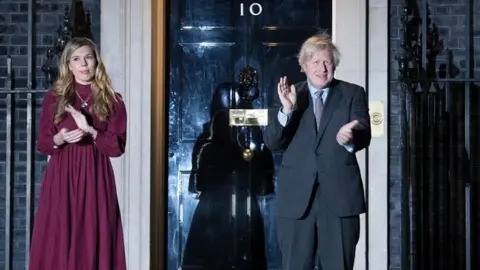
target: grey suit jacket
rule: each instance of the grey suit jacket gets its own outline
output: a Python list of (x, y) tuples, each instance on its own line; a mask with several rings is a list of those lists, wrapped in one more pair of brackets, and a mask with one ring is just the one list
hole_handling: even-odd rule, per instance
[[(317, 133), (311, 97), (306, 81), (296, 84), (297, 98), (297, 106), (285, 128), (278, 121), (278, 112), (281, 106), (278, 95), (275, 100), (273, 108), (269, 109), (269, 121), (264, 133), (264, 140), (267, 147), (274, 151), (284, 151), (282, 163), (277, 177), (276, 206), (276, 215), (288, 218), (302, 218), (306, 213), (309, 202), (313, 195), (314, 186), (318, 179), (321, 197), (327, 204), (330, 210), (339, 217), (357, 215), (365, 212), (365, 205), (364, 190), (355, 152), (363, 149), (369, 146), (371, 138), (370, 120), (368, 110), (368, 103), (365, 91), (362, 87), (343, 81), (334, 79), (331, 84), (328, 96), (324, 108), (319, 131)], [(336, 136), (341, 127), (353, 120), (359, 120), (359, 125), (354, 129), (353, 138), (354, 151), (350, 152), (336, 142)]]

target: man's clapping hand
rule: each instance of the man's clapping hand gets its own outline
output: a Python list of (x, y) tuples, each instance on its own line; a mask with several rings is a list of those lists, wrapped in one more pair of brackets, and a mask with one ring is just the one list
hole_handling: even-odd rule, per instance
[(353, 129), (359, 124), (358, 120), (354, 120), (350, 122), (341, 127), (338, 133), (337, 134), (336, 139), (339, 144), (344, 146), (352, 142), (353, 138)]
[(297, 100), (297, 95), (296, 90), (294, 85), (288, 85), (287, 77), (285, 76), (281, 78), (280, 79), (277, 85), (277, 89), (280, 100), (281, 103), (283, 107), (282, 112), (286, 114), (287, 114), (294, 110)]

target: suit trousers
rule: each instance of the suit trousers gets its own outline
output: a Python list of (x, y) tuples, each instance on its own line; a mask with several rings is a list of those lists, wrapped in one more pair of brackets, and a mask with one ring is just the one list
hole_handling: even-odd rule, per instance
[(299, 219), (293, 219), (280, 217), (276, 217), (277, 236), (282, 255), (283, 270), (310, 270), (314, 268), (317, 257), (321, 266), (320, 270), (353, 270), (356, 246), (358, 242), (360, 233), (360, 224), (358, 215), (347, 217), (338, 217), (332, 213), (321, 193), (321, 187), (317, 184), (313, 190), (308, 209), (303, 217)]

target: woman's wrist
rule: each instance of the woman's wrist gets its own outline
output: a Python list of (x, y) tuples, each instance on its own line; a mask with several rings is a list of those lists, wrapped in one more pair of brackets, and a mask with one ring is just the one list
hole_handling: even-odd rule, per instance
[(59, 133), (57, 133), (53, 138), (54, 146), (58, 146), (56, 147), (63, 145), (65, 141), (64, 142), (63, 134)]
[(97, 136), (98, 132), (97, 131), (94, 127), (90, 126), (89, 125), (88, 132), (92, 137), (95, 140)]

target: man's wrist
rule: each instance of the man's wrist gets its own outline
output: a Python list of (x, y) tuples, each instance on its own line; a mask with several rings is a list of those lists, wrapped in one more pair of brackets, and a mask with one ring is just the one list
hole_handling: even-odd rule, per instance
[(293, 109), (292, 108), (288, 109), (284, 107), (283, 106), (280, 110), (283, 114), (288, 115), (292, 113), (293, 111)]

